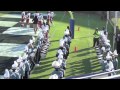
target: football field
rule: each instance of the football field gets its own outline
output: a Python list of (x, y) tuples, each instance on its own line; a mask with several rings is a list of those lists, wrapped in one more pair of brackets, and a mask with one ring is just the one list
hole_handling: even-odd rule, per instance
[[(97, 59), (96, 54), (94, 48), (92, 48), (93, 44), (93, 34), (96, 27), (100, 28), (101, 30), (104, 25), (105, 25), (105, 21), (102, 21), (100, 18), (100, 17), (94, 15), (79, 13), (74, 13), (75, 23), (75, 37), (72, 41), (72, 44), (71, 44), (69, 57), (67, 61), (67, 68), (65, 73), (65, 77), (80, 75), (86, 74), (94, 72), (98, 72), (101, 71), (101, 67)], [(50, 37), (51, 43), (51, 47), (50, 45), (49, 51), (46, 58), (41, 61), (41, 63), (40, 67), (36, 67), (33, 71), (31, 77), (33, 79), (48, 79), (51, 73), (54, 69), (52, 66), (52, 62), (57, 59), (55, 57), (57, 50), (59, 46), (59, 40), (63, 37), (64, 33), (64, 31), (69, 24), (69, 21), (70, 17), (68, 13), (64, 14), (64, 12), (56, 12), (55, 11), (56, 15), (54, 19), (54, 26), (51, 27), (50, 33), (51, 39)], [(77, 48), (77, 52), (74, 52), (74, 48), (76, 47)], [(78, 28), (78, 27), (80, 27), (79, 31)]]
[[(101, 20), (99, 16), (91, 14), (83, 13), (74, 13), (75, 23), (75, 36), (73, 40), (72, 38), (72, 42), (70, 48), (70, 52), (69, 56), (67, 60), (67, 67), (65, 73), (65, 77), (75, 76), (78, 75), (89, 74), (89, 73), (102, 71), (101, 68), (101, 66), (98, 61), (95, 50), (96, 49), (92, 48), (93, 44), (93, 34), (95, 30), (95, 29), (97, 26), (100, 30), (106, 23), (106, 21)], [(34, 32), (33, 31), (32, 25), (31, 23), (31, 28), (27, 29), (28, 28), (21, 28), (18, 22), (20, 21), (20, 14), (18, 13), (1, 13), (0, 16), (0, 73), (3, 74), (5, 68), (11, 68), (11, 66), (13, 63), (17, 58), (23, 51), (25, 46), (29, 41)], [(35, 67), (30, 77), (32, 79), (48, 79), (50, 75), (54, 69), (52, 66), (52, 62), (57, 59), (56, 58), (55, 55), (56, 57), (57, 50), (59, 46), (59, 40), (63, 37), (65, 29), (69, 24), (70, 17), (69, 13), (65, 13), (64, 11), (55, 11), (56, 16), (54, 18), (54, 24), (55, 25), (51, 26), (50, 33), (50, 37), (51, 45), (48, 51), (46, 58), (41, 60), (41, 62), (39, 67)], [(109, 27), (109, 33), (113, 33), (113, 31), (111, 29), (111, 27)], [(75, 47), (77, 48), (77, 52), (74, 52)], [(79, 31), (78, 29), (79, 26)]]

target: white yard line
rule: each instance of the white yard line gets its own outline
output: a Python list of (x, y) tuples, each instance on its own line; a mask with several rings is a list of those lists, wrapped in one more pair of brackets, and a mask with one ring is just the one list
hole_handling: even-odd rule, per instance
[(19, 22), (7, 21), (0, 21), (0, 26), (7, 27), (11, 27), (18, 23)]
[(19, 57), (19, 54), (20, 56), (23, 52), (24, 48), (26, 44), (22, 44), (8, 43), (0, 43), (0, 56), (11, 57)]
[(1, 17), (6, 18), (21, 18), (21, 14), (4, 14), (6, 15), (2, 15)]
[(3, 32), (3, 34), (7, 34), (18, 35), (28, 35), (33, 36), (34, 35), (34, 31), (33, 28), (29, 28), (17, 27), (12, 27)]

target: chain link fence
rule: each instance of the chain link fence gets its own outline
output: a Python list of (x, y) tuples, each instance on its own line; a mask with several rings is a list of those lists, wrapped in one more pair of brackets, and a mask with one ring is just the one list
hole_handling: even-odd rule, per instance
[[(113, 50), (116, 49), (116, 36), (117, 36), (117, 34), (120, 32), (120, 30), (119, 30), (119, 17), (120, 17), (120, 12), (119, 11), (116, 13), (116, 11), (109, 11), (109, 15), (108, 15), (108, 26), (110, 29), (109, 29), (109, 37), (108, 37), (111, 40), (111, 46), (112, 46), (112, 48)], [(116, 14), (115, 13), (116, 13)], [(116, 30), (115, 30), (116, 29)]]

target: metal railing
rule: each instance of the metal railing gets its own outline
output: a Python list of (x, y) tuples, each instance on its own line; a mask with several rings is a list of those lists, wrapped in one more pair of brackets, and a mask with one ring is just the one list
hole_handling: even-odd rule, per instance
[(107, 77), (101, 78), (99, 79), (120, 79), (120, 74), (118, 75), (111, 76)]
[[(105, 72), (92, 75), (80, 77), (72, 78), (69, 79), (93, 79), (91, 78), (96, 77), (108, 74), (115, 72), (120, 72), (120, 69), (112, 71), (108, 72)], [(95, 79), (99, 79), (101, 78), (97, 78)], [(114, 74), (114, 76), (115, 76), (115, 75)], [(120, 75), (119, 74), (119, 76), (120, 76)]]

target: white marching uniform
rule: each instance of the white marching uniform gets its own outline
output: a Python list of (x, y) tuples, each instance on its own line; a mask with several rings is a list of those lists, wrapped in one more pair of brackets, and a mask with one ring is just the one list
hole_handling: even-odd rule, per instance
[(21, 15), (21, 21), (20, 21), (22, 26), (24, 26), (24, 24), (22, 23), (24, 23), (26, 18), (25, 13), (26, 12), (22, 12)]
[(50, 21), (51, 17), (51, 13), (49, 11), (47, 19), (49, 19)]
[(109, 53), (108, 51), (106, 56), (111, 56), (113, 54), (110, 50)]
[(26, 19), (30, 19), (31, 13), (27, 13), (26, 18)]
[(66, 29), (64, 33), (64, 35), (70, 35), (70, 33), (68, 29)]
[(21, 16), (25, 16), (25, 12), (23, 12), (22, 11)]
[(60, 47), (63, 47), (64, 45), (64, 39), (60, 39)]
[(20, 75), (18, 70), (13, 71), (15, 72), (12, 71), (10, 77), (10, 79), (20, 79)]
[(9, 79), (10, 78), (10, 74), (7, 68), (6, 70), (5, 68), (4, 79)]
[(47, 25), (43, 25), (41, 26), (43, 33), (47, 33), (45, 32), (49, 31), (49, 26)]
[(59, 54), (57, 58), (59, 59), (63, 59), (63, 55)]
[(19, 72), (21, 75), (22, 76), (26, 75), (25, 74), (25, 63), (21, 62), (20, 61)]
[(39, 37), (40, 40), (44, 38), (43, 34), (44, 33), (40, 32)]
[(52, 12), (50, 13), (52, 18), (54, 17), (54, 12)]
[(38, 16), (38, 21), (43, 21), (43, 15), (42, 14)]
[(63, 52), (60, 48), (57, 53), (60, 55), (63, 55)]
[(112, 71), (114, 70), (114, 67), (112, 61), (108, 61), (110, 62), (106, 64), (108, 65), (104, 66), (106, 67), (106, 71), (109, 71), (107, 72)]
[(39, 16), (39, 13), (34, 13), (34, 18), (36, 15), (38, 19)]

